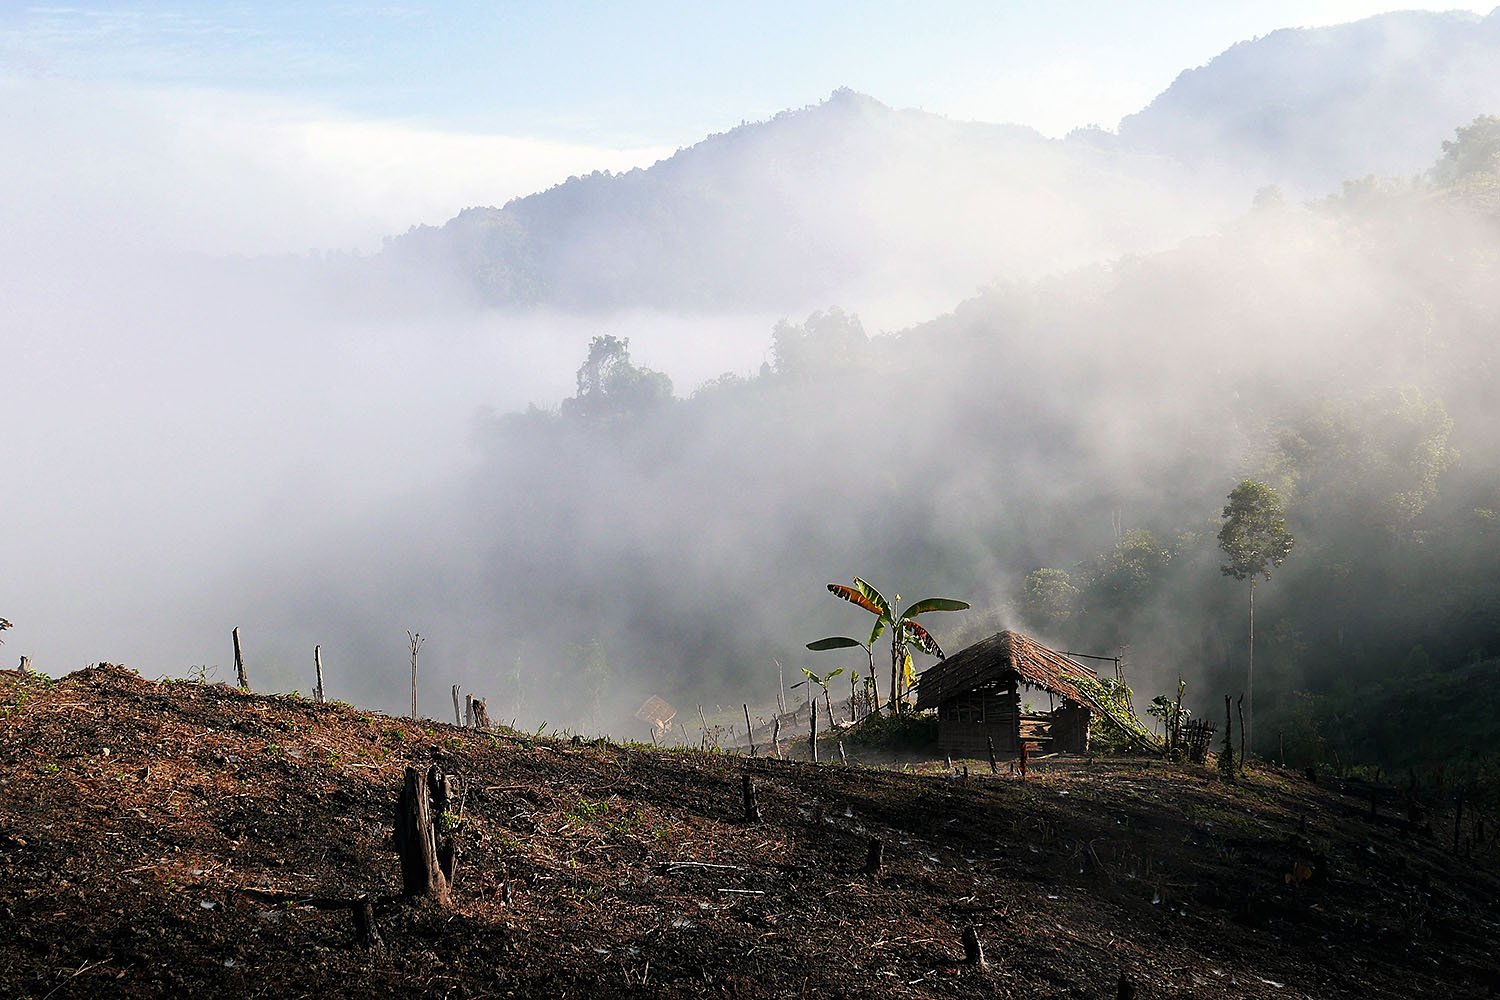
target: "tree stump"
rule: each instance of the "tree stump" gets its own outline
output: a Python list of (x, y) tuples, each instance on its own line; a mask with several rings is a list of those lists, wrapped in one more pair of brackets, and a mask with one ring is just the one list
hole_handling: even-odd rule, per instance
[(742, 779), (745, 817), (747, 822), (759, 822), (761, 818), (753, 779), (751, 775), (747, 773)]
[(474, 698), (472, 703), (475, 728), (481, 731), (490, 731), (491, 724), (487, 709), (486, 699)]
[(883, 862), (883, 841), (878, 838), (872, 838), (869, 842), (866, 861), (864, 870), (865, 874), (873, 876), (880, 874)]
[(395, 833), (397, 847), (400, 857), (404, 898), (428, 898), (442, 906), (450, 905), (458, 851), (454, 817), (450, 810), (453, 798), (452, 778), (444, 775), (435, 764), (425, 776), (415, 767), (406, 767), (404, 781), (396, 808)]
[(374, 921), (374, 911), (372, 902), (366, 897), (360, 897), (353, 902), (352, 911), (356, 943), (361, 947), (377, 951), (384, 946)]
[(973, 965), (981, 969), (988, 968), (981, 943), (974, 927), (970, 925), (965, 927), (962, 932), (962, 941), (965, 955), (964, 960), (965, 964)]

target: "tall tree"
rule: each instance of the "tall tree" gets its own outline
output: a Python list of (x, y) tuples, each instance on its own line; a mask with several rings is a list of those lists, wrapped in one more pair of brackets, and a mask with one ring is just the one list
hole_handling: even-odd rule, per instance
[(1248, 725), (1241, 738), (1248, 747), (1253, 731), (1254, 693), (1254, 595), (1258, 578), (1270, 579), (1271, 569), (1281, 566), (1293, 548), (1294, 538), (1286, 529), (1282, 499), (1274, 488), (1263, 482), (1244, 480), (1228, 496), (1229, 503), (1222, 510), (1223, 523), (1218, 534), (1219, 545), (1229, 559), (1221, 567), (1221, 572), (1236, 579), (1249, 581), (1249, 653), (1246, 687)]
[(592, 422), (602, 422), (635, 416), (658, 409), (672, 400), (672, 381), (666, 374), (636, 365), (631, 361), (628, 338), (622, 339), (609, 334), (591, 339), (587, 358), (576, 374), (577, 395), (563, 402), (562, 411)]

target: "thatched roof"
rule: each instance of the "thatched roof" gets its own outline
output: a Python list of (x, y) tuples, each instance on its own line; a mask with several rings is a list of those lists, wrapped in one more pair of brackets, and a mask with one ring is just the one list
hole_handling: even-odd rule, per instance
[(970, 646), (931, 667), (921, 675), (917, 689), (917, 709), (932, 708), (955, 695), (1014, 677), (1022, 683), (1042, 689), (1107, 715), (1108, 711), (1079, 686), (1079, 681), (1098, 683), (1099, 677), (1093, 670), (1017, 632), (1003, 631)]

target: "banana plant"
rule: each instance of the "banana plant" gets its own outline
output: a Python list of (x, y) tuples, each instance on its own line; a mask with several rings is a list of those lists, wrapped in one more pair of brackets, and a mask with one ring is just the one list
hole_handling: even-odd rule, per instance
[[(825, 697), (825, 708), (829, 722), (830, 732), (836, 725), (831, 709), (830, 683), (833, 679), (843, 673), (843, 668), (838, 668), (824, 675), (820, 675), (806, 668), (799, 668), (807, 679), (792, 685), (792, 689), (808, 684), (815, 684), (823, 689)], [(810, 697), (810, 707), (812, 711), (816, 712), (815, 697)]]
[(873, 675), (874, 666), (873, 647), (888, 629), (891, 637), (891, 681), (889, 705), (892, 716), (901, 711), (907, 693), (916, 680), (912, 654), (914, 648), (943, 660), (944, 654), (934, 638), (916, 619), (918, 615), (935, 611), (961, 611), (971, 607), (967, 602), (943, 598), (928, 598), (917, 602), (898, 612), (901, 596), (897, 594), (894, 602), (889, 601), (877, 590), (856, 576), (852, 587), (839, 584), (828, 584), (827, 589), (836, 596), (872, 613), (877, 618), (867, 642), (845, 636), (832, 636), (807, 644), (810, 650), (819, 651), (859, 646), (867, 651)]

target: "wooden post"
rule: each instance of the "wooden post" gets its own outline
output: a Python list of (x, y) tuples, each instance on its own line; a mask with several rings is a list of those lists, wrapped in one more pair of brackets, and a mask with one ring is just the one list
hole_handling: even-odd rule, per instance
[(744, 703), (744, 709), (747, 726), (747, 736), (749, 744), (750, 756), (754, 757), (756, 754), (756, 746), (753, 735), (753, 728), (748, 710), (748, 704)]
[(842, 764), (847, 767), (848, 761), (843, 741), (839, 740), (837, 744)]
[(1241, 736), (1240, 741), (1240, 751), (1238, 765), (1239, 772), (1243, 774), (1248, 758), (1248, 748), (1246, 743), (1247, 733), (1247, 728), (1245, 724), (1244, 705), (1244, 695), (1240, 695), (1237, 704)]
[(451, 688), (452, 698), (455, 715), (455, 726), (462, 727), (463, 721), (460, 698), (460, 685), (454, 684)]
[(316, 701), (319, 703), (325, 703), (325, 694), (323, 676), (323, 670), (321, 656), (321, 645), (315, 645), (315, 687), (314, 692)]
[(774, 719), (773, 730), (773, 744), (775, 748), (775, 752), (778, 760), (784, 759), (781, 745), (779, 740), (779, 736), (781, 725), (781, 719), (779, 715)]
[(883, 841), (878, 838), (870, 838), (864, 870), (867, 875), (877, 875), (881, 872), (883, 861)]
[[(428, 898), (445, 907), (450, 902), (453, 851), (440, 851), (438, 826), (442, 821), (442, 809), (434, 813), (432, 803), (434, 784), (441, 788), (447, 783), (434, 766), (426, 777), (413, 765), (405, 769), (403, 785), (396, 808), (395, 837), (401, 863), (403, 895), (409, 898)], [(443, 853), (448, 855), (447, 869), (441, 864)]]
[(815, 702), (810, 702), (810, 755), (813, 762), (818, 762), (817, 734), (817, 715)]
[(1026, 780), (1027, 776), (1029, 753), (1029, 743), (1022, 739), (1019, 743), (1019, 766), (1020, 776), (1022, 780)]
[(1286, 766), (1286, 760), (1284, 744), (1284, 732), (1278, 729), (1278, 739), (1280, 763), (1283, 768)]
[(1225, 694), (1225, 701), (1226, 723), (1223, 752), (1226, 758), (1222, 765), (1222, 769), (1229, 780), (1233, 781), (1235, 775), (1234, 760), (1234, 754), (1232, 736), (1231, 695)]
[(707, 750), (709, 741), (709, 736), (706, 721), (706, 717), (702, 705), (698, 704), (698, 710), (700, 717), (700, 725), (702, 736), (701, 738), (700, 749)]
[(235, 627), (232, 632), (234, 655), (238, 686), (243, 690), (249, 690), (249, 686), (242, 651), (239, 627)]
[(970, 925), (964, 927), (962, 934), (962, 941), (965, 955), (964, 960), (965, 964), (973, 965), (981, 969), (987, 968), (987, 963), (984, 956), (983, 949), (975, 928)]
[(992, 737), (986, 737), (991, 774), (998, 774), (998, 765), (994, 743)]
[(469, 728), (474, 728), (474, 699), (472, 694), (465, 694), (465, 705), (464, 718), (465, 726)]
[(953, 772), (954, 768), (954, 764), (951, 754), (950, 754), (945, 757), (948, 770)]
[[(1174, 704), (1172, 723), (1172, 731), (1169, 743), (1169, 755), (1175, 758), (1180, 756), (1181, 742), (1181, 703), (1185, 685), (1179, 673), (1176, 700)], [(1117, 659), (1116, 664), (1117, 676), (1119, 672), (1119, 664)]]
[(742, 778), (745, 817), (747, 822), (759, 822), (760, 816), (754, 783), (751, 775), (747, 773)]

